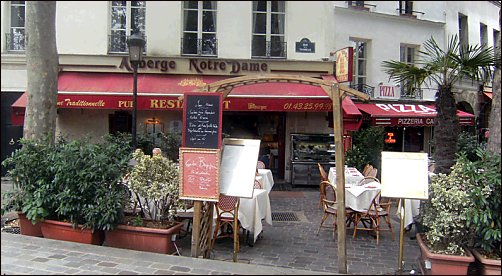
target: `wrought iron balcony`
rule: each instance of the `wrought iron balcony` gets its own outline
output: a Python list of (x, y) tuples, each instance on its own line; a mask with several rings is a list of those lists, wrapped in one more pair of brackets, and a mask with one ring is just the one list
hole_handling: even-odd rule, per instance
[(355, 89), (368, 95), (372, 98), (374, 98), (374, 93), (375, 87), (367, 85), (368, 84), (354, 84), (352, 83), (348, 86), (351, 88)]
[(217, 56), (218, 40), (214, 37), (203, 38), (203, 39), (187, 37), (182, 37), (181, 40), (182, 41), (181, 46), (181, 51), (182, 55), (187, 55), (208, 56)]
[(423, 92), (421, 88), (413, 88), (411, 89), (405, 89), (401, 90), (401, 99), (423, 99)]
[(283, 42), (267, 41), (263, 45), (263, 41), (259, 41), (253, 38), (252, 47), (252, 53), (251, 58), (286, 58), (287, 50), (287, 42)]
[[(109, 35), (108, 38), (108, 53), (117, 54), (127, 54), (128, 52), (127, 40), (130, 36), (119, 34), (121, 35)], [(143, 53), (146, 54), (147, 47), (146, 43), (144, 49)], [(146, 36), (144, 38), (146, 42), (147, 41)]]
[(26, 50), (27, 40), (27, 35), (23, 32), (17, 32), (13, 33), (6, 33), (6, 48), (8, 51), (17, 52), (23, 52)]

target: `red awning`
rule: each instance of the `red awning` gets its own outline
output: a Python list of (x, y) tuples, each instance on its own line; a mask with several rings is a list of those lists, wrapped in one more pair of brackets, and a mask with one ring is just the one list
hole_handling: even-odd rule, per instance
[[(258, 83), (234, 88), (229, 96), (223, 102), (224, 111), (272, 111), (295, 112), (327, 112), (332, 110), (332, 101), (321, 87), (297, 83)], [(124, 73), (60, 72), (58, 79), (58, 100), (57, 104), (59, 108), (121, 109), (132, 109), (133, 74)], [(210, 83), (229, 78), (226, 76), (172, 75), (150, 74), (139, 74), (137, 86), (137, 102), (139, 110), (182, 110), (183, 104), (179, 97), (186, 92), (192, 92)], [(362, 115), (347, 96), (342, 103), (344, 111), (344, 118), (350, 119), (350, 128), (347, 121), (346, 130), (357, 130), (361, 123)], [(13, 105), (13, 107), (26, 107), (26, 95), (22, 95)]]
[[(369, 115), (372, 125), (377, 126), (433, 126), (435, 118), (437, 113), (435, 109), (434, 105), (397, 104), (355, 104), (360, 110)], [(458, 110), (457, 113), (460, 125), (474, 125), (475, 116), (466, 112)]]

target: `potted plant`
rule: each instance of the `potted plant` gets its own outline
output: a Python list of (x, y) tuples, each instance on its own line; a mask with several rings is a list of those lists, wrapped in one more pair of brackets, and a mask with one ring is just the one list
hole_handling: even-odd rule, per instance
[(475, 207), (469, 209), (468, 216), (468, 224), (471, 228), (473, 234), (471, 237), (469, 247), (476, 259), (474, 268), (479, 274), (488, 275), (500, 275), (501, 271), (501, 219), (500, 206), (501, 200), (500, 196), (501, 192), (501, 174), (500, 170), (501, 164), (501, 160), (500, 156), (479, 148), (475, 152), (475, 156), (474, 161), (468, 163), (464, 170), (464, 174), (468, 176), (471, 181), (471, 185), (469, 189), (469, 194)]
[[(178, 235), (183, 224), (176, 220), (177, 210), (183, 207), (184, 201), (179, 199), (179, 173), (177, 164), (160, 154), (146, 155), (139, 148), (134, 152), (133, 157), (135, 164), (127, 180), (128, 186), (131, 192), (134, 205), (131, 215), (124, 218), (123, 223), (118, 225), (117, 228), (111, 231), (106, 231), (106, 237), (105, 244), (109, 246), (143, 251), (170, 254), (176, 251), (173, 242), (174, 235)], [(138, 213), (136, 206), (138, 206), (140, 211)]]
[(473, 208), (473, 204), (469, 196), (469, 177), (463, 174), (463, 170), (466, 162), (465, 158), (459, 158), (453, 167), (449, 175), (441, 174), (430, 176), (429, 199), (424, 202), (421, 212), (422, 223), (424, 232), (416, 235), (421, 251), (421, 265), (423, 274), (445, 274), (466, 275), (470, 263), (475, 261), (471, 253), (466, 247), (469, 240), (468, 213), (471, 208)]
[(2, 165), (7, 168), (7, 174), (12, 180), (14, 184), (13, 190), (3, 194), (2, 199), (2, 216), (5, 212), (12, 211), (17, 211), (21, 234), (33, 236), (42, 237), (41, 226), (40, 219), (47, 215), (47, 211), (42, 206), (42, 202), (39, 194), (35, 193), (39, 188), (52, 181), (52, 178), (49, 171), (49, 157), (53, 152), (53, 147), (44, 143), (38, 143), (28, 139), (21, 139), (19, 143), (23, 146), (2, 162)]

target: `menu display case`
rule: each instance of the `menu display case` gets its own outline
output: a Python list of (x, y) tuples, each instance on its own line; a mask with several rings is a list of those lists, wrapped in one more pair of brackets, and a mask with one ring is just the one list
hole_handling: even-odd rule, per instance
[(293, 186), (298, 185), (314, 185), (318, 186), (320, 183), (320, 175), (317, 163), (322, 165), (326, 172), (328, 172), (330, 167), (335, 166), (335, 151), (334, 138), (333, 134), (291, 134), (291, 181)]

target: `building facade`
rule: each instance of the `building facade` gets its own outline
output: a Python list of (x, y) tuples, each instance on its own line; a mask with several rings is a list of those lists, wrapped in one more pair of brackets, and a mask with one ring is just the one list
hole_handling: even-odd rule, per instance
[[(352, 131), (357, 131), (362, 122), (377, 125), (373, 108), (404, 111), (409, 115), (410, 108), (421, 116), (434, 101), (434, 89), (406, 88), (406, 84), (391, 83), (379, 65), (385, 60), (400, 60), (413, 63), (422, 43), (432, 36), (442, 46), (450, 35), (459, 34), (464, 41), (472, 44), (483, 43), (492, 47), (500, 33), (498, 20), (500, 2), (400, 1), (197, 1), (58, 1), (56, 16), (57, 46), (59, 57), (57, 134), (70, 138), (89, 137), (96, 140), (106, 133), (131, 130), (132, 88), (132, 72), (128, 60), (127, 37), (136, 32), (144, 36), (146, 41), (145, 57), (139, 68), (137, 131), (155, 139), (160, 134), (181, 133), (182, 117), (181, 95), (215, 81), (236, 76), (276, 74), (300, 75), (318, 78), (328, 78), (333, 75), (334, 51), (347, 47), (354, 47), (354, 64), (352, 81), (344, 83), (371, 96), (370, 103), (358, 103), (356, 99), (344, 104), (344, 124), (348, 141)], [(291, 182), (292, 138), (293, 133), (328, 134), (333, 132), (330, 122), (332, 106), (329, 98), (321, 89), (300, 84), (258, 84), (237, 88), (224, 102), (223, 133), (231, 137), (261, 139), (274, 162), (269, 163), (277, 176)], [(1, 39), (2, 141), (2, 159), (19, 145), (15, 143), (22, 134), (24, 95), (27, 88), (24, 26), (26, 5), (24, 1), (2, 1)], [(420, 120), (412, 116), (402, 116), (404, 120), (385, 125), (401, 137), (402, 151), (430, 151), (429, 143), (433, 121)], [(481, 93), (478, 86), (466, 81), (457, 99), (463, 111), (479, 117)], [(466, 116), (466, 125), (473, 124), (472, 117)], [(353, 105), (361, 107), (351, 113)]]

